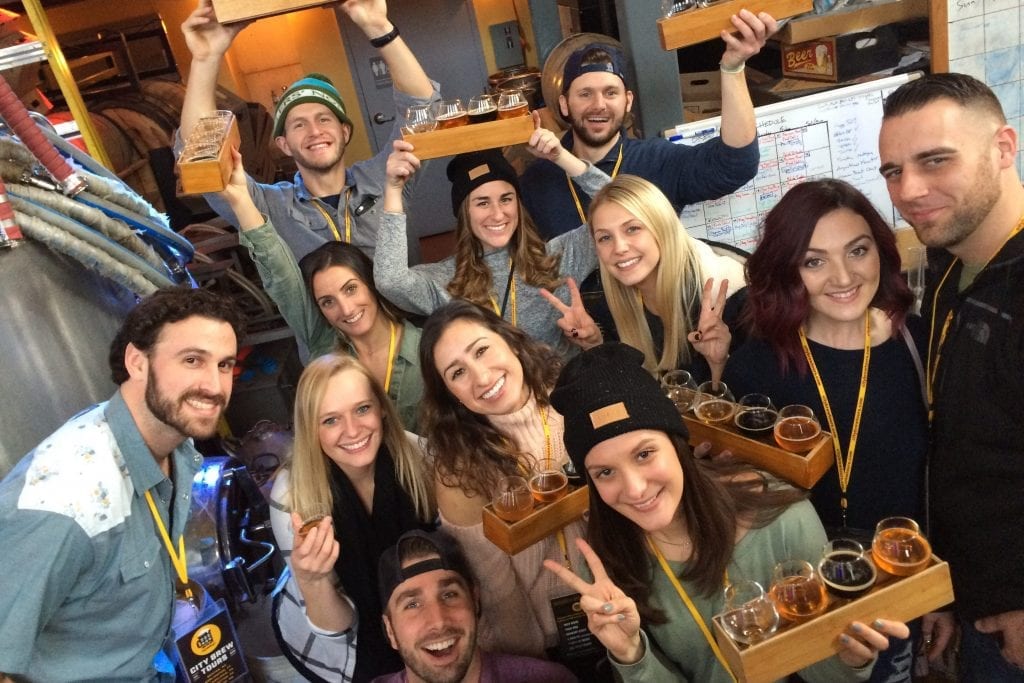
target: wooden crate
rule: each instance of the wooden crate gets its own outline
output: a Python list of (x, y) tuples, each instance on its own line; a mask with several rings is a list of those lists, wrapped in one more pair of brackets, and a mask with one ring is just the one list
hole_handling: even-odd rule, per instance
[(725, 633), (718, 618), (713, 619), (716, 640), (733, 672), (741, 683), (769, 683), (833, 655), (839, 651), (838, 637), (854, 620), (868, 624), (876, 618), (906, 621), (922, 616), (952, 602), (954, 598), (948, 563), (933, 557), (928, 569), (907, 577), (895, 577), (879, 570), (877, 584), (865, 595), (852, 600), (839, 600), (830, 596), (832, 603), (826, 612), (804, 623), (786, 626), (762, 642), (748, 646), (736, 643)]
[(744, 8), (756, 14), (765, 11), (778, 20), (811, 11), (813, 7), (813, 0), (726, 0), (712, 3), (709, 7), (690, 9), (667, 18), (659, 19), (657, 23), (662, 49), (673, 50), (678, 48), (719, 38), (722, 30), (733, 32), (735, 28), (729, 18)]
[(253, 19), (296, 11), (318, 6), (336, 4), (336, 0), (212, 0), (213, 5), (218, 21), (225, 24)]
[(532, 116), (520, 116), (514, 118), (474, 124), (441, 130), (403, 135), (403, 139), (414, 145), (413, 153), (421, 160), (441, 157), (468, 152), (508, 146), (527, 142), (534, 131)]
[(232, 147), (239, 147), (241, 142), (237, 119), (232, 117), (229, 130), (219, 149), (217, 158), (192, 162), (186, 161), (179, 161), (177, 165), (181, 188), (181, 193), (187, 195), (222, 191), (226, 186), (232, 170), (233, 164), (231, 152)]
[(511, 555), (519, 552), (540, 540), (554, 533), (576, 519), (580, 518), (589, 507), (589, 492), (587, 486), (580, 486), (556, 502), (538, 507), (527, 517), (517, 522), (510, 523), (503, 520), (494, 513), (492, 505), (488, 504), (483, 510), (483, 529), (485, 537), (505, 552)]
[(803, 488), (810, 489), (834, 465), (834, 448), (830, 433), (823, 431), (814, 447), (806, 453), (791, 453), (771, 443), (748, 437), (740, 433), (733, 426), (723, 427), (708, 424), (686, 414), (684, 419), (690, 435), (690, 443), (693, 447), (705, 441), (711, 442), (715, 452), (728, 448), (737, 459), (755, 466)]

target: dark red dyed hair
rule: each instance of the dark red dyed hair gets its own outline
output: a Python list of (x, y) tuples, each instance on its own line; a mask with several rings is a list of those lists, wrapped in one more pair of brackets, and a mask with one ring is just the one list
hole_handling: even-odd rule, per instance
[(886, 312), (891, 318), (894, 337), (899, 334), (914, 297), (901, 273), (901, 261), (893, 230), (866, 196), (850, 184), (840, 180), (826, 179), (805, 182), (791, 188), (765, 218), (760, 244), (745, 264), (749, 286), (743, 320), (753, 333), (765, 339), (775, 348), (783, 371), (794, 368), (803, 373), (807, 368), (797, 332), (809, 314), (808, 296), (800, 274), (800, 268), (818, 220), (834, 210), (846, 208), (861, 216), (867, 223), (878, 250), (880, 261), (879, 286), (871, 305)]

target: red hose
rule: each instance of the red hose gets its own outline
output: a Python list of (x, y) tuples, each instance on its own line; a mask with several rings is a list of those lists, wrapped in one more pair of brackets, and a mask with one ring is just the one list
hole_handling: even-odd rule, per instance
[(4, 244), (16, 239), (22, 239), (23, 235), (19, 226), (16, 221), (13, 209), (8, 199), (5, 185), (0, 178), (0, 244)]
[[(12, 90), (4, 77), (0, 73), (0, 115), (45, 168), (59, 181), (65, 194), (73, 196), (85, 189), (85, 182), (71, 167), (49, 142), (31, 119), (27, 109), (16, 93)], [(0, 222), (4, 217), (0, 216)]]

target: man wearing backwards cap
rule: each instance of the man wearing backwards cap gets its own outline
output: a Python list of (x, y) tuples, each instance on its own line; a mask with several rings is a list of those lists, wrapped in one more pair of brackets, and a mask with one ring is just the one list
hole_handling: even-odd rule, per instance
[[(693, 147), (673, 144), (661, 138), (629, 139), (624, 134), (624, 121), (633, 104), (625, 57), (615, 47), (600, 43), (588, 44), (570, 55), (564, 66), (559, 112), (571, 128), (562, 139), (563, 147), (614, 177), (619, 173), (638, 175), (660, 187), (678, 211), (686, 205), (730, 194), (755, 176), (759, 160), (754, 113), (743, 70), (746, 59), (758, 53), (778, 25), (770, 15), (743, 10), (731, 18), (736, 33), (722, 32), (726, 47), (721, 61), (722, 117), (720, 136)], [(543, 158), (533, 161), (522, 175), (523, 201), (545, 240), (568, 231), (585, 222), (590, 196), (570, 181), (555, 163)]]
[(406, 666), (403, 671), (375, 679), (374, 683), (487, 683), (499, 681), (503, 683), (566, 683), (577, 680), (570, 672), (559, 664), (526, 657), (482, 652), (476, 645), (477, 620), (480, 611), (476, 583), (465, 557), (455, 540), (442, 531), (428, 532), (414, 530), (404, 533), (396, 545), (386, 551), (379, 560), (379, 597), (384, 608), (383, 625), (392, 646), (399, 651)]
[[(373, 258), (379, 216), (375, 201), (382, 195), (390, 144), (382, 145), (380, 154), (347, 167), (343, 157), (354, 127), (340, 94), (328, 77), (313, 73), (293, 83), (282, 96), (275, 111), (274, 140), (281, 151), (295, 160), (298, 170), (293, 181), (267, 185), (248, 178), (249, 189), (259, 210), (266, 214), (298, 259), (328, 240), (350, 241)], [(186, 137), (201, 116), (217, 108), (215, 94), (220, 64), (233, 39), (246, 23), (222, 25), (216, 19), (210, 0), (202, 0), (181, 27), (193, 57), (183, 106), (179, 139)], [(437, 84), (430, 80), (388, 16), (385, 0), (348, 0), (338, 6), (359, 27), (374, 46), (378, 48), (392, 78), (397, 112), (404, 112), (410, 105), (427, 103), (440, 98)], [(222, 199), (213, 193), (204, 195), (213, 210), (229, 220), (235, 220), (230, 209)], [(418, 242), (410, 238), (410, 256), (414, 263), (418, 256)], [(391, 139), (399, 137), (401, 117), (396, 117)]]

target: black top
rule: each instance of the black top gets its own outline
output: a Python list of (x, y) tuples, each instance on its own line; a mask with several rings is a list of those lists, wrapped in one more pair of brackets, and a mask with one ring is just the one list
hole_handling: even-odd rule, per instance
[[(878, 520), (890, 516), (909, 516), (924, 525), (923, 489), (928, 425), (920, 387), (920, 379), (904, 338), (900, 335), (872, 348), (863, 413), (847, 495), (847, 525), (871, 535)], [(813, 409), (824, 430), (829, 430), (823, 405), (811, 372), (781, 374), (775, 351), (762, 338), (751, 338), (732, 354), (726, 368), (724, 379), (738, 400), (745, 393), (763, 393), (769, 395), (777, 407), (793, 404), (805, 404)], [(864, 350), (839, 350), (808, 340), (808, 344), (822, 379), (836, 423), (844, 459), (847, 453), (859, 388)], [(842, 526), (838, 470), (834, 465), (812, 489), (812, 502), (826, 528)], [(920, 319), (914, 318), (907, 322), (915, 339), (922, 333)]]

